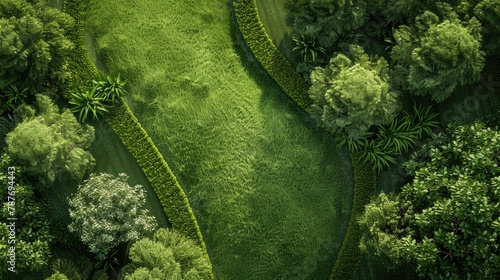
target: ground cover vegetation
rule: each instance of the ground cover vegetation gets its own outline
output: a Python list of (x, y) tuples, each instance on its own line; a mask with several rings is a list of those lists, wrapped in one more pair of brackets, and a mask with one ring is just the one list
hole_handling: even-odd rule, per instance
[[(393, 115), (393, 119), (382, 125), (372, 125), (367, 133), (360, 140), (345, 133), (336, 133), (338, 142), (354, 153), (361, 152), (359, 156), (372, 164), (379, 171), (396, 163), (396, 158), (421, 145), (420, 141), (438, 131), (438, 119), (447, 124), (450, 120), (471, 121), (475, 115), (482, 116), (496, 112), (495, 106), (489, 106), (479, 113), (470, 111), (479, 109), (486, 100), (493, 103), (498, 99), (495, 95), (495, 60), (498, 55), (498, 36), (492, 36), (492, 19), (499, 17), (498, 1), (395, 1), (363, 2), (355, 7), (351, 6), (355, 1), (294, 1), (287, 4), (295, 23), (295, 51), (300, 53), (302, 57), (297, 69), (304, 73), (305, 81), (311, 84), (310, 91), (315, 106), (324, 106), (335, 92), (335, 85), (321, 97), (317, 91), (330, 85), (323, 79), (317, 79), (317, 73), (332, 73), (332, 61), (349, 55), (353, 44), (358, 45), (373, 59), (382, 56), (388, 61), (388, 84), (398, 92), (397, 100), (401, 103), (403, 111)], [(337, 122), (329, 126), (322, 122), (322, 113), (330, 111), (345, 117), (345, 112), (336, 103), (327, 110), (316, 110), (320, 125), (335, 131)], [(466, 104), (466, 112), (456, 113), (459, 105)], [(350, 21), (338, 22), (339, 13), (345, 19), (354, 16)], [(340, 274), (334, 268), (333, 279)], [(482, 273), (484, 278), (495, 274)], [(267, 11), (259, 14), (268, 15), (274, 12)], [(347, 104), (351, 103), (348, 97), (343, 100)], [(406, 267), (411, 269), (412, 264), (407, 263)], [(431, 103), (439, 103), (431, 108)], [(352, 278), (353, 274), (342, 279)], [(417, 269), (422, 276), (426, 274)], [(441, 110), (445, 115), (439, 116)], [(351, 259), (350, 264), (357, 263)], [(423, 94), (425, 98), (417, 98)], [(356, 93), (364, 91), (357, 89)]]
[[(94, 139), (94, 129), (91, 125), (79, 123), (69, 108), (67, 100), (75, 89), (91, 83), (102, 98), (101, 102), (108, 108), (114, 107), (122, 99), (124, 81), (118, 76), (96, 75), (82, 75), (91, 64), (78, 64), (87, 60), (76, 59), (81, 48), (77, 33), (83, 34), (83, 29), (79, 29), (84, 9), (81, 1), (65, 1), (65, 7), (74, 12), (75, 19), (51, 7), (44, 1), (1, 1), (0, 6), (0, 20), (9, 25), (2, 25), (2, 59), (4, 67), (0, 81), (0, 116), (1, 166), (0, 177), (3, 186), (13, 186), (8, 190), (2, 187), (2, 215), (0, 247), (4, 253), (11, 249), (13, 239), (8, 237), (15, 236), (16, 263), (15, 272), (7, 270), (9, 256), (2, 254), (1, 279), (61, 279), (108, 279), (119, 266), (118, 259), (125, 259), (115, 250), (102, 259), (92, 260), (95, 256), (77, 237), (68, 231), (70, 216), (67, 196), (74, 195), (76, 188), (95, 165), (95, 160), (88, 150)], [(90, 241), (84, 238), (87, 243), (93, 243), (94, 252), (110, 249), (98, 242), (103, 234)], [(127, 231), (126, 240), (138, 239), (140, 234), (146, 227), (140, 226), (138, 231)], [(93, 204), (108, 208), (108, 213), (121, 213), (116, 211), (119, 204), (104, 204), (100, 201)], [(77, 222), (86, 218), (74, 202), (73, 217)], [(85, 233), (98, 231), (76, 223), (71, 227)], [(149, 210), (159, 204), (158, 199), (149, 195), (147, 201)], [(133, 206), (126, 209), (140, 213), (146, 210), (135, 200)], [(15, 230), (4, 221), (14, 216), (17, 218)], [(169, 225), (160, 206), (160, 218), (162, 227)], [(145, 202), (147, 196), (141, 196), (142, 192), (137, 192), (131, 198)], [(99, 169), (106, 171), (111, 165), (98, 163)], [(61, 1), (49, 1), (56, 6), (62, 7)], [(14, 208), (11, 199), (14, 195), (16, 200)], [(127, 246), (120, 246), (123, 255)], [(89, 206), (85, 215), (94, 208)], [(137, 164), (134, 159), (128, 163)], [(124, 157), (115, 157), (118, 161)], [(80, 112), (72, 108), (75, 113)]]
[[(349, 187), (345, 173), (349, 170), (328, 134), (316, 129), (300, 112), (294, 111), (293, 106), (272, 82), (250, 63), (240, 46), (234, 46), (234, 26), (225, 2), (207, 2), (201, 5), (190, 2), (169, 2), (170, 10), (165, 12), (154, 3), (124, 1), (109, 8), (110, 3), (94, 1), (89, 12), (88, 29), (96, 40), (97, 52), (107, 67), (127, 79), (131, 106), (148, 133), (164, 155), (187, 193), (205, 238), (216, 276), (229, 279), (324, 278), (328, 276), (338, 244), (336, 237), (341, 235), (343, 222), (349, 210)], [(130, 13), (138, 9), (142, 13)]]

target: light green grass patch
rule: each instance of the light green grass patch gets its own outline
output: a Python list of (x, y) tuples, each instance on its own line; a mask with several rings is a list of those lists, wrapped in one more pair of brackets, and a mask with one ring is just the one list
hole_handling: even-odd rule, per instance
[(341, 242), (352, 200), (352, 180), (347, 158), (338, 150), (328, 134), (316, 128), (307, 116), (300, 113), (268, 76), (263, 76), (233, 39), (236, 27), (232, 25), (228, 4), (221, 0), (184, 1), (120, 0), (110, 2), (93, 0), (88, 16), (88, 31), (95, 38), (98, 54), (111, 72), (118, 72), (129, 81), (130, 104), (135, 113), (164, 156), (186, 191), (205, 238), (216, 277), (222, 279), (326, 279), (330, 273), (336, 253)]

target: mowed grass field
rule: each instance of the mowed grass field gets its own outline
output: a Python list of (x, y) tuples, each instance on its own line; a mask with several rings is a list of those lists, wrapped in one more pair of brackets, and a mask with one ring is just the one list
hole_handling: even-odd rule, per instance
[(329, 135), (319, 128), (289, 100), (240, 45), (228, 2), (220, 0), (189, 0), (181, 1), (127, 0), (105, 1), (92, 0), (87, 18), (87, 30), (95, 40), (98, 55), (110, 71), (119, 73), (128, 80), (129, 104), (164, 156), (186, 191), (205, 238), (216, 277), (220, 279), (327, 279), (343, 237), (352, 199), (352, 173), (347, 156), (339, 151)]

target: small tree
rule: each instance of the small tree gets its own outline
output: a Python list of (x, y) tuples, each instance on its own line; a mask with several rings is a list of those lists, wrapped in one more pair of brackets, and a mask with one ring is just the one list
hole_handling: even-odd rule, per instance
[(87, 245), (92, 253), (96, 254), (97, 258), (101, 260), (105, 259), (109, 252), (120, 243), (139, 240), (144, 234), (152, 232), (157, 226), (154, 216), (148, 216), (148, 210), (143, 208), (146, 201), (145, 192), (142, 186), (138, 185), (133, 187), (128, 184), (128, 175), (121, 173), (117, 177), (106, 173), (102, 173), (99, 175), (91, 174), (89, 179), (79, 186), (77, 193), (69, 200), (70, 208), (70, 214), (72, 222), (69, 226), (70, 231), (75, 232), (79, 235), (83, 243)]
[(66, 32), (73, 24), (72, 17), (46, 5), (45, 1), (37, 1), (32, 5), (32, 1), (20, 0), (1, 0), (0, 6), (0, 53), (0, 90), (10, 84), (17, 83), (26, 87), (35, 88), (39, 87), (45, 79), (60, 71), (65, 62), (65, 58), (74, 45), (66, 37)]
[(396, 92), (392, 90), (388, 80), (388, 64), (384, 58), (370, 59), (360, 46), (350, 45), (350, 57), (339, 53), (331, 59), (329, 65), (324, 68), (316, 68), (311, 74), (312, 85), (309, 90), (309, 94), (314, 102), (311, 109), (311, 113), (323, 127), (334, 133), (338, 132), (345, 133), (351, 138), (357, 139), (368, 132), (369, 128), (373, 125), (385, 124), (390, 122), (399, 108)]
[(426, 279), (462, 279), (466, 276), (470, 279), (495, 279), (500, 273), (500, 213), (499, 209), (500, 193), (500, 132), (486, 127), (482, 124), (477, 123), (470, 125), (451, 128), (448, 136), (443, 134), (436, 136), (433, 141), (425, 145), (405, 165), (408, 171), (414, 178), (412, 182), (404, 186), (401, 193), (395, 196), (387, 196), (383, 194), (367, 206), (364, 214), (360, 220), (361, 227), (365, 229), (361, 244), (363, 248), (372, 248), (378, 255), (385, 255), (397, 263), (407, 261), (417, 264), (417, 273)]
[(161, 228), (155, 234), (153, 240), (145, 238), (133, 244), (130, 250), (130, 256), (131, 262), (124, 268), (120, 274), (120, 278), (128, 280), (137, 279), (209, 279), (211, 272), (211, 265), (204, 255), (203, 250), (191, 240), (172, 230)]
[(12, 132), (8, 133), (6, 139), (7, 147), (6, 152), (16, 162), (23, 167), (25, 174), (36, 176), (44, 187), (50, 186), (57, 178), (62, 178), (66, 175), (81, 182), (86, 171), (93, 167), (95, 161), (91, 154), (86, 150), (95, 138), (93, 126), (79, 124), (71, 112), (67, 109), (61, 112), (55, 104), (48, 97), (41, 95), (36, 95), (38, 112), (32, 107), (24, 108), (26, 113), (23, 120)]
[(455, 15), (451, 14), (449, 19), (440, 21), (439, 17), (430, 12), (426, 12), (416, 18), (416, 22), (410, 26), (401, 26), (393, 34), (396, 44), (391, 51), (391, 58), (396, 64), (394, 68), (394, 81), (404, 89), (415, 95), (430, 95), (434, 101), (441, 102), (450, 96), (458, 85), (467, 85), (478, 81), (484, 64), (484, 54), (481, 50), (481, 27), (478, 21), (473, 17), (465, 26)]

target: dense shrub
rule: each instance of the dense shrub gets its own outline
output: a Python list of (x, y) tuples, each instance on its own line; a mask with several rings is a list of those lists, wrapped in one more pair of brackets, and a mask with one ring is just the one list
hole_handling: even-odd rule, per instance
[(460, 279), (497, 279), (500, 272), (499, 238), (500, 234), (500, 214), (498, 206), (500, 199), (500, 132), (495, 128), (490, 128), (481, 123), (477, 122), (469, 125), (459, 126), (450, 126), (446, 134), (442, 133), (435, 135), (432, 141), (422, 146), (404, 166), (409, 174), (414, 176), (412, 182), (404, 186), (400, 194), (393, 196), (382, 194), (368, 206), (360, 222), (363, 229), (363, 247), (372, 248), (377, 255), (385, 255), (396, 263), (406, 261), (416, 264), (418, 275), (426, 279)]
[(95, 160), (87, 150), (95, 138), (93, 126), (79, 124), (71, 112), (67, 109), (60, 112), (59, 108), (46, 96), (37, 94), (36, 109), (31, 106), (24, 106), (23, 121), (11, 132), (7, 134), (6, 141), (7, 145), (6, 152), (16, 162), (23, 166), (25, 174), (35, 176), (40, 183), (38, 188), (43, 189), (53, 184), (57, 178), (62, 179), (66, 176), (82, 181), (85, 172), (94, 166)]
[(8, 84), (16, 84), (32, 88), (39, 88), (45, 80), (51, 83), (57, 82), (61, 77), (66, 58), (73, 45), (67, 37), (67, 33), (73, 23), (72, 19), (68, 15), (46, 5), (45, 1), (4, 0), (0, 1), (0, 24), (2, 28), (0, 34), (0, 66), (0, 89), (4, 89)]
[(233, 4), (238, 26), (248, 46), (254, 55), (267, 72), (276, 82), (285, 93), (294, 100), (299, 107), (308, 112), (312, 100), (307, 96), (307, 86), (295, 69), (286, 59), (276, 47), (268, 36), (262, 23), (260, 20), (255, 0), (234, 0)]
[(125, 243), (131, 241), (137, 241), (145, 235), (152, 232), (157, 226), (156, 219), (152, 216), (148, 215), (148, 210), (144, 208), (146, 201), (145, 195), (143, 187), (139, 185), (133, 186), (128, 185), (128, 175), (121, 173), (117, 177), (106, 173), (102, 173), (99, 175), (91, 174), (89, 179), (84, 181), (79, 187), (76, 193), (69, 201), (70, 208), (69, 212), (72, 222), (69, 226), (70, 231), (75, 232), (79, 235), (83, 243), (89, 247), (90, 252), (96, 254), (98, 260), (105, 259), (109, 252), (120, 243)]
[(415, 95), (430, 95), (435, 102), (442, 102), (452, 94), (457, 86), (471, 84), (478, 81), (484, 64), (484, 54), (481, 50), (481, 26), (475, 17), (464, 23), (459, 19), (457, 15), (451, 14), (445, 19), (441, 19), (432, 12), (426, 12), (416, 18), (415, 23), (409, 26), (401, 25), (393, 34), (396, 44), (392, 49), (391, 58), (395, 64), (393, 81), (404, 89)]
[(390, 123), (400, 106), (397, 97), (397, 93), (391, 86), (388, 80), (389, 66), (384, 58), (377, 58), (371, 59), (360, 46), (351, 44), (349, 54), (336, 53), (325, 68), (317, 67), (311, 74), (312, 85), (309, 89), (309, 95), (314, 102), (311, 107), (311, 114), (318, 122), (320, 126), (325, 127), (330, 133), (346, 133), (350, 139), (358, 139), (368, 131), (372, 125), (380, 125)]
[(157, 231), (152, 239), (146, 238), (140, 240), (132, 245), (129, 254), (131, 261), (120, 273), (120, 279), (136, 279), (138, 280), (155, 278), (156, 279), (194, 279), (204, 280), (211, 277), (211, 265), (203, 251), (203, 249), (192, 240), (172, 230), (162, 228)]

